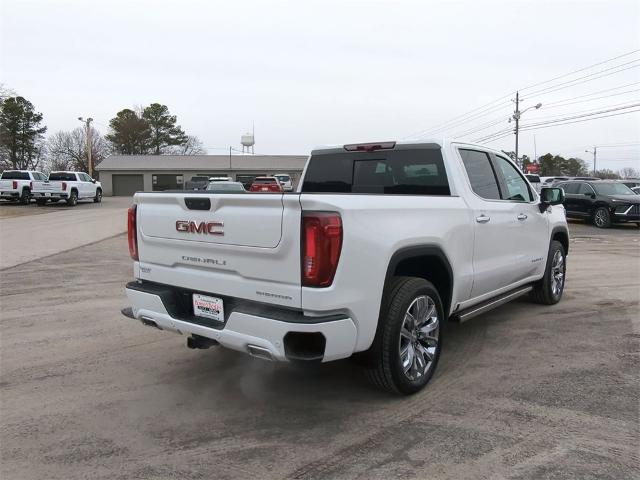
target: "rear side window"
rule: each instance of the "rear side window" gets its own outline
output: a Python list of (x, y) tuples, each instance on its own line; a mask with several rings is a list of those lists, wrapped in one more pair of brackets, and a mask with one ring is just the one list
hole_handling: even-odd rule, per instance
[(479, 151), (473, 150), (460, 149), (459, 151), (469, 178), (473, 191), (479, 196), (486, 199), (501, 199), (500, 192), (496, 176), (487, 153)]
[(576, 194), (578, 193), (579, 185), (578, 183), (564, 183), (559, 186), (565, 190), (563, 191), (567, 194)]
[(334, 153), (313, 155), (309, 161), (302, 189), (306, 193), (354, 193), (387, 194), (440, 195), (450, 195), (450, 189), (440, 149), (419, 149), (393, 150), (383, 150), (371, 152), (356, 152)]
[(74, 173), (64, 172), (51, 172), (49, 176), (49, 180), (52, 181), (76, 181), (76, 177)]
[(30, 180), (30, 178), (28, 172), (12, 171), (6, 171), (2, 173), (2, 179), (15, 180)]

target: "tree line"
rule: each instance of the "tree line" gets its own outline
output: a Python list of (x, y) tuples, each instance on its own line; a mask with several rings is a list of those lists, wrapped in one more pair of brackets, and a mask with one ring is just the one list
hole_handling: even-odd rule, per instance
[[(88, 171), (86, 132), (83, 126), (67, 131), (59, 131), (46, 136), (47, 128), (44, 124), (44, 115), (28, 100), (0, 84), (0, 170), (9, 169), (75, 170)], [(133, 109), (126, 108), (116, 113), (115, 117), (110, 120), (107, 134), (103, 134), (91, 125), (91, 150), (93, 165), (97, 166), (103, 159), (112, 154), (138, 155), (153, 154), (205, 154), (206, 150), (198, 138), (187, 134), (177, 122), (177, 117), (171, 114), (167, 106), (159, 103), (153, 103), (147, 106)]]

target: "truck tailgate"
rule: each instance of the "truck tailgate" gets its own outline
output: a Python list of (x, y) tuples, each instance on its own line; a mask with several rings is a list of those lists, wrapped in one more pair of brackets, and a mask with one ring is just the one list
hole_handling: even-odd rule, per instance
[(139, 261), (137, 278), (198, 291), (296, 307), (300, 307), (300, 228), (301, 210), (298, 195), (266, 194), (210, 194), (203, 192), (171, 193), (137, 193), (134, 198), (137, 208), (137, 222)]

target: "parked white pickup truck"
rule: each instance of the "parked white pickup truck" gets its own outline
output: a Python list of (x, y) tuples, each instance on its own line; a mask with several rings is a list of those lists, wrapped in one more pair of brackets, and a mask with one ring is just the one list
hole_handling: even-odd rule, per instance
[(125, 287), (132, 307), (122, 312), (148, 326), (189, 335), (188, 346), (201, 349), (217, 344), (270, 360), (324, 362), (355, 356), (376, 386), (405, 395), (420, 390), (433, 375), (440, 354), (446, 320), (463, 321), (527, 293), (538, 303), (555, 304), (562, 298), (569, 241), (561, 188), (545, 188), (538, 195), (515, 165), (501, 152), (474, 144), (438, 141), (423, 143), (388, 142), (339, 146), (313, 150), (297, 192), (265, 194), (137, 193), (128, 215), (128, 239), (136, 279)]
[(33, 198), (35, 198), (38, 205), (45, 205), (48, 201), (55, 202), (65, 200), (68, 206), (75, 206), (81, 200), (90, 199), (97, 203), (102, 202), (102, 192), (101, 183), (93, 179), (87, 174), (82, 172), (60, 171), (50, 172), (47, 182), (35, 185), (32, 191)]
[(35, 184), (40, 184), (46, 180), (46, 175), (38, 171), (26, 170), (5, 170), (0, 178), (0, 198), (5, 200), (18, 201), (23, 204), (29, 204)]

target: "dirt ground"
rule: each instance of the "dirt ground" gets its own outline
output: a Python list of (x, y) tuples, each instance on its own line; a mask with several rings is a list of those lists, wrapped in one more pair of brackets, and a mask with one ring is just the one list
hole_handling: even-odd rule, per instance
[(283, 479), (388, 479), (392, 478), (481, 479), (640, 479), (640, 231), (632, 227), (604, 231), (573, 222), (564, 301), (551, 308), (519, 300), (461, 325), (449, 323), (440, 365), (427, 390), (408, 398), (393, 397), (369, 387), (353, 364), (346, 360), (309, 369), (271, 363), (221, 349), (187, 350), (184, 337), (157, 331), (119, 315), (126, 302), (123, 287), (133, 274), (123, 235), (2, 270), (0, 322), (1, 478), (6, 479)]

